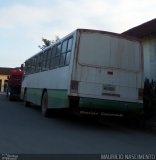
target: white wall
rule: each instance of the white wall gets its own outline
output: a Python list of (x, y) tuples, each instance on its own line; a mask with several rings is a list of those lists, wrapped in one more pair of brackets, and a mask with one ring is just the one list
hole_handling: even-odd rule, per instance
[(149, 78), (150, 80), (154, 79), (152, 80), (156, 80), (156, 36), (154, 37), (149, 37), (143, 40), (143, 45), (144, 61), (144, 78)]
[(0, 91), (3, 92), (4, 92), (4, 84), (6, 79), (7, 81), (7, 75), (0, 75), (0, 80), (2, 80), (1, 88)]

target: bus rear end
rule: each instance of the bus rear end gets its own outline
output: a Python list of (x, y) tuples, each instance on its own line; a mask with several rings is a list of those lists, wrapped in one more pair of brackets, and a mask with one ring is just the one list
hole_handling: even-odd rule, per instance
[(75, 55), (74, 53), (73, 69), (68, 94), (71, 100), (77, 102), (70, 104), (75, 105), (81, 109), (97, 110), (113, 112), (142, 112), (143, 106), (143, 74), (142, 49), (141, 44), (139, 41), (122, 37), (120, 35), (104, 32), (95, 31), (87, 30), (78, 30), (76, 48)]

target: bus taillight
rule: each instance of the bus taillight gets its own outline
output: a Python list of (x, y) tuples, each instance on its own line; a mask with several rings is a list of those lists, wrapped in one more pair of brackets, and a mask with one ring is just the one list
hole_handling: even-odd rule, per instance
[(70, 88), (72, 93), (77, 93), (78, 91), (78, 83), (79, 85), (78, 81), (72, 80), (71, 81)]
[(139, 88), (138, 93), (138, 98), (139, 100), (143, 100), (143, 89), (141, 88)]

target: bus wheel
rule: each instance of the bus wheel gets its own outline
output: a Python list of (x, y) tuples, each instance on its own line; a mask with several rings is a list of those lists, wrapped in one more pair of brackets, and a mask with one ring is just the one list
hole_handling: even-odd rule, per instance
[(24, 96), (24, 105), (25, 107), (29, 107), (30, 106), (30, 102), (27, 101), (27, 91), (25, 91)]
[(49, 115), (48, 102), (48, 95), (46, 91), (43, 93), (41, 105), (42, 112), (42, 114), (44, 117), (48, 117)]

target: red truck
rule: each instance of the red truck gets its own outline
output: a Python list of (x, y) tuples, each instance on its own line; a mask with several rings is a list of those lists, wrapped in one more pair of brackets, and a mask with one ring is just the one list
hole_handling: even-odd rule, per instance
[(20, 68), (16, 68), (10, 71), (10, 75), (8, 77), (8, 84), (7, 91), (7, 95), (9, 98), (9, 100), (20, 99), (21, 86), (23, 74), (23, 72)]

